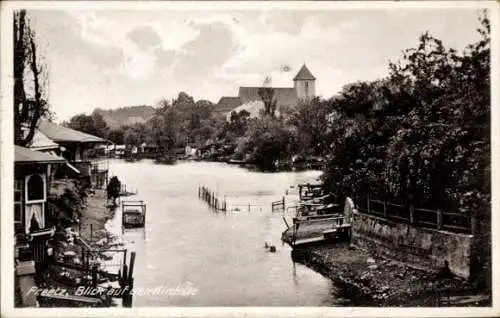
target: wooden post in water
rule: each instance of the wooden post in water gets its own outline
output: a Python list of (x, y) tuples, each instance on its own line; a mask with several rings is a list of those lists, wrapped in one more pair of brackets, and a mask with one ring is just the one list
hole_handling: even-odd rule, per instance
[[(132, 306), (132, 294), (130, 293), (133, 289), (133, 274), (135, 259), (136, 253), (131, 251), (130, 264), (129, 270), (124, 279), (124, 286), (122, 287), (128, 287), (128, 289), (124, 293), (122, 298), (123, 300), (123, 306), (127, 308), (133, 307)], [(124, 273), (127, 270), (126, 265), (124, 265)]]
[(282, 207), (284, 211), (285, 209), (285, 197), (283, 196), (282, 203)]
[(136, 254), (136, 252), (131, 252), (130, 262), (129, 277), (130, 278), (132, 278), (133, 274), (135, 260)]
[(123, 265), (125, 265), (127, 261), (127, 249), (124, 249), (124, 252)]
[(91, 222), (90, 227), (90, 244), (92, 244), (93, 234), (93, 225)]

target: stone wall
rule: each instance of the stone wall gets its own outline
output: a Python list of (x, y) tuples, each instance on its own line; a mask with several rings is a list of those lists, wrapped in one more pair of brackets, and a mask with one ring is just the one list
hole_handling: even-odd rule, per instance
[(401, 261), (418, 268), (434, 271), (439, 270), (447, 260), (451, 271), (458, 276), (468, 278), (470, 274), (470, 264), (473, 236), (469, 234), (461, 234), (417, 227), (408, 224), (398, 223), (374, 216), (354, 211), (352, 226), (352, 239), (355, 244), (375, 251), (385, 255), (386, 257)]

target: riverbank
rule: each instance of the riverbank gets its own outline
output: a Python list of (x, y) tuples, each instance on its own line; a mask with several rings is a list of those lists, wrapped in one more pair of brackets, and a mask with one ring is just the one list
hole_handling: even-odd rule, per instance
[(466, 281), (459, 278), (441, 279), (434, 273), (426, 272), (409, 267), (402, 263), (384, 258), (346, 243), (329, 243), (323, 245), (296, 247), (292, 253), (293, 259), (307, 266), (329, 278), (342, 288), (345, 295), (353, 300), (353, 306), (408, 307), (464, 306), (491, 306), (491, 296), (480, 294), (472, 289)]
[(79, 223), (73, 226), (75, 231), (79, 231), (80, 235), (85, 241), (91, 245), (97, 245), (103, 247), (110, 244), (112, 237), (110, 233), (106, 230), (105, 225), (108, 221), (114, 217), (116, 209), (108, 207), (107, 195), (105, 190), (97, 189), (87, 197), (85, 206), (81, 213), (79, 220)]

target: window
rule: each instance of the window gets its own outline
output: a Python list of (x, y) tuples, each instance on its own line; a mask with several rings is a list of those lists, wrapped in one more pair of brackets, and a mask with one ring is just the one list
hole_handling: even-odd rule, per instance
[(14, 223), (18, 223), (22, 224), (23, 220), (22, 201), (22, 181), (20, 180), (15, 180), (14, 185)]
[(26, 186), (26, 202), (29, 203), (45, 202), (45, 182), (44, 175), (35, 174), (27, 177)]

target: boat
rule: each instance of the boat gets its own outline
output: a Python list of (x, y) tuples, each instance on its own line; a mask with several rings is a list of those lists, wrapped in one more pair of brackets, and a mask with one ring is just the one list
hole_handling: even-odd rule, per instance
[(247, 161), (245, 160), (230, 159), (226, 161), (229, 164), (239, 165), (243, 165), (247, 163)]
[(140, 201), (122, 201), (122, 224), (124, 228), (144, 227), (145, 223), (146, 211), (146, 206), (142, 200)]

